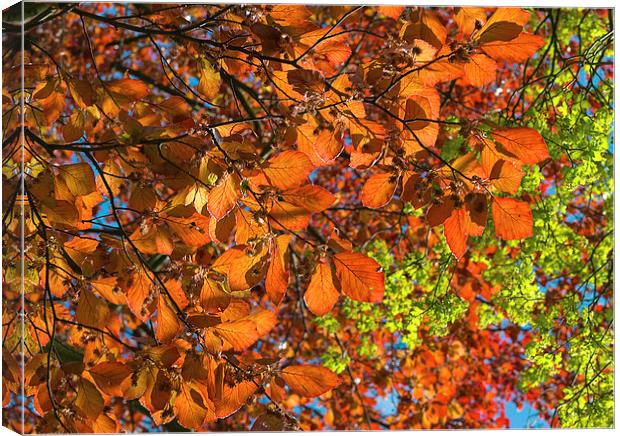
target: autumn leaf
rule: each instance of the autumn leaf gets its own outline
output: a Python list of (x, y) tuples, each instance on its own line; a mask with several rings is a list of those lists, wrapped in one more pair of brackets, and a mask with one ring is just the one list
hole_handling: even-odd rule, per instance
[(130, 285), (127, 289), (127, 299), (128, 305), (132, 312), (141, 320), (146, 321), (150, 316), (154, 309), (153, 305), (149, 304), (147, 299), (151, 294), (151, 282), (147, 274), (141, 271), (132, 275), (130, 279)]
[(77, 394), (74, 401), (75, 407), (86, 417), (90, 419), (95, 419), (102, 413), (104, 406), (103, 398), (95, 386), (89, 381), (79, 377), (76, 387)]
[(116, 80), (108, 83), (105, 86), (109, 92), (121, 95), (126, 98), (132, 101), (140, 100), (149, 94), (149, 88), (144, 82), (134, 79), (125, 78), (125, 79)]
[(282, 197), (288, 202), (294, 205), (302, 207), (308, 210), (308, 211), (317, 213), (325, 210), (334, 204), (336, 200), (335, 196), (332, 193), (318, 185), (307, 184), (299, 187), (287, 190), (282, 193)]
[(467, 82), (473, 86), (480, 87), (495, 81), (497, 70), (497, 64), (489, 57), (483, 54), (474, 54), (464, 66), (464, 71)]
[(234, 174), (226, 174), (223, 178), (209, 193), (207, 203), (207, 207), (212, 216), (217, 220), (221, 219), (233, 209), (239, 197), (239, 178)]
[(66, 185), (69, 191), (75, 196), (84, 196), (96, 191), (96, 187), (94, 173), (91, 167), (86, 163), (76, 163), (57, 167), (58, 169), (58, 176)]
[(224, 310), (230, 302), (231, 296), (224, 291), (221, 284), (207, 277), (204, 280), (200, 293), (200, 303), (203, 309), (210, 312), (214, 312)]
[(467, 35), (471, 35), (475, 28), (477, 23), (481, 24), (485, 22), (487, 17), (484, 8), (478, 7), (460, 7), (455, 17), (455, 21), (458, 27), (461, 32)]
[(290, 235), (281, 235), (272, 241), (271, 256), (271, 261), (268, 268), (265, 281), (265, 288), (273, 303), (279, 305), (287, 290), (289, 278), (285, 256), (289, 244), (292, 239)]
[(69, 122), (64, 126), (63, 131), (63, 137), (66, 142), (72, 142), (76, 141), (81, 138), (84, 133), (84, 127), (85, 123), (84, 116), (81, 111), (75, 110), (69, 119)]
[(121, 305), (126, 303), (126, 297), (120, 290), (117, 285), (117, 279), (114, 277), (104, 277), (97, 279), (91, 279), (90, 282), (95, 293), (100, 295), (112, 304)]
[(289, 150), (283, 152), (276, 156), (268, 160), (263, 170), (264, 175), (268, 183), (275, 187), (285, 190), (299, 186), (306, 182), (308, 175), (313, 171), (313, 166), (310, 160), (304, 153)]
[(339, 378), (331, 371), (324, 367), (316, 365), (292, 365), (283, 369), (279, 374), (282, 378), (293, 391), (299, 395), (307, 397), (317, 397), (337, 387), (340, 383)]
[(231, 415), (241, 408), (246, 402), (257, 390), (259, 386), (251, 381), (242, 381), (231, 386), (226, 384), (222, 387), (222, 391), (220, 395), (216, 397), (215, 403), (216, 409), (216, 416), (219, 418), (225, 418)]
[(203, 95), (208, 99), (214, 99), (217, 95), (219, 91), (221, 83), (221, 78), (219, 73), (208, 60), (202, 59), (199, 63), (199, 77), (198, 92)]
[(527, 202), (515, 200), (510, 198), (499, 198), (497, 197), (493, 199), (492, 208), (493, 219), (495, 224), (496, 235), (505, 240), (515, 240), (527, 238), (532, 236), (533, 228), (533, 220), (530, 207)]
[(249, 320), (241, 320), (222, 323), (213, 328), (213, 330), (217, 335), (223, 339), (236, 351), (241, 351), (253, 345), (259, 338), (259, 336), (256, 324)]
[(317, 265), (304, 296), (304, 300), (309, 309), (318, 317), (330, 312), (339, 299), (340, 295), (336, 287), (334, 274), (330, 265), (326, 262), (320, 262)]
[(447, 242), (450, 249), (457, 259), (460, 259), (465, 253), (467, 249), (467, 246), (469, 222), (465, 209), (454, 209), (448, 219), (443, 223), (444, 227), (444, 233)]
[(182, 326), (172, 305), (164, 295), (160, 294), (157, 301), (157, 323), (155, 333), (156, 338), (163, 343), (167, 343), (171, 341), (179, 334), (182, 329)]
[(520, 33), (524, 24), (526, 24), (530, 17), (530, 13), (520, 8), (497, 8), (489, 19), (479, 31), (477, 39), (482, 44), (492, 41), (509, 41), (517, 37)]
[(267, 271), (268, 265), (268, 256), (267, 248), (263, 247), (257, 252), (252, 252), (251, 248), (246, 246), (238, 245), (226, 251), (214, 261), (212, 268), (217, 271), (227, 276), (229, 288), (233, 291), (240, 291), (247, 290), (256, 285), (263, 279)]
[(84, 289), (81, 294), (79, 302), (76, 311), (76, 317), (78, 322), (87, 326), (100, 327), (105, 326), (109, 315), (109, 310), (104, 301), (96, 297), (91, 291)]
[(526, 33), (520, 33), (517, 37), (509, 41), (497, 41), (486, 43), (481, 46), (482, 50), (489, 56), (495, 60), (499, 61), (503, 61), (511, 63), (519, 63), (524, 62), (533, 55), (543, 46), (545, 42), (543, 38), (539, 36)]
[(122, 384), (125, 379), (130, 376), (131, 370), (124, 364), (120, 362), (102, 362), (89, 369), (90, 374), (100, 390), (107, 395), (116, 396), (123, 396), (123, 389)]
[(175, 412), (180, 424), (189, 429), (199, 429), (207, 419), (211, 421), (215, 420), (215, 415), (214, 413), (215, 407), (210, 400), (202, 395), (199, 390), (193, 388), (191, 384), (186, 383), (182, 384), (175, 400), (174, 407)]
[(334, 255), (333, 259), (336, 271), (336, 275), (340, 284), (340, 288), (344, 294), (357, 301), (375, 302), (379, 302), (383, 299), (384, 287), (384, 276), (380, 269), (380, 265), (374, 260), (360, 253), (350, 252), (344, 252)]
[(508, 128), (496, 129), (491, 132), (491, 137), (509, 153), (525, 164), (534, 164), (543, 161), (549, 157), (547, 146), (541, 135), (534, 129), (522, 127), (516, 128)]
[(362, 205), (375, 209), (380, 208), (388, 204), (395, 192), (397, 187), (398, 177), (390, 173), (376, 173), (367, 180), (362, 189), (361, 196)]

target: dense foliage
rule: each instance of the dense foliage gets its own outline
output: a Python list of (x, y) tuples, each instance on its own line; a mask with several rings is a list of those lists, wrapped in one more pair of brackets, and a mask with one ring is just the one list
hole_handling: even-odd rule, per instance
[(111, 432), (126, 431), (469, 428), (510, 427), (508, 408), (532, 410), (531, 425), (580, 427), (613, 426), (613, 25), (612, 10), (339, 6), (27, 3), (23, 23), (18, 9), (3, 13), (3, 424), (21, 432)]

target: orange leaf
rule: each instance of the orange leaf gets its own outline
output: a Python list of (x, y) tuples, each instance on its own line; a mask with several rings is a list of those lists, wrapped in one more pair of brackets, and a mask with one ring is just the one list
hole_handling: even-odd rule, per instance
[(403, 10), (405, 9), (404, 6), (379, 6), (378, 9), (380, 13), (387, 17), (397, 20), (400, 16)]
[(384, 286), (384, 273), (379, 271), (380, 265), (374, 260), (360, 253), (352, 252), (344, 252), (334, 255), (334, 262), (336, 269), (336, 274), (340, 283), (341, 290), (344, 294), (357, 301), (374, 302), (379, 302), (383, 300)]
[(430, 226), (434, 227), (443, 223), (451, 214), (453, 210), (455, 205), (454, 200), (449, 198), (444, 201), (440, 203), (433, 204), (427, 211), (427, 220)]
[(259, 338), (259, 336), (256, 323), (255, 323), (250, 320), (247, 319), (222, 323), (213, 328), (213, 330), (218, 336), (226, 341), (236, 351), (243, 351), (255, 343)]
[(79, 302), (76, 309), (76, 318), (79, 323), (87, 326), (100, 327), (105, 326), (109, 316), (109, 309), (104, 301), (98, 298), (90, 291), (86, 289), (82, 289)]
[(498, 61), (503, 61), (513, 63), (520, 63), (524, 62), (540, 49), (544, 45), (545, 41), (543, 37), (526, 33), (522, 33), (517, 37), (509, 41), (496, 41), (481, 45), (482, 50), (490, 57)]
[(292, 236), (290, 235), (280, 235), (272, 242), (271, 259), (265, 281), (265, 288), (270, 298), (275, 305), (279, 305), (286, 292), (288, 286), (289, 274), (286, 268), (285, 255)]
[(165, 295), (160, 294), (158, 298), (157, 309), (157, 325), (155, 331), (155, 336), (160, 343), (169, 343), (179, 334), (182, 329), (182, 327), (175, 311)]
[(117, 305), (121, 305), (126, 303), (126, 296), (121, 292), (117, 290), (117, 277), (104, 277), (106, 278), (93, 279), (92, 278), (90, 282), (94, 291), (103, 297), (108, 301), (113, 304)]
[(485, 161), (483, 158), (483, 167), (488, 176), (489, 181), (491, 182), (491, 187), (501, 192), (504, 192), (510, 194), (515, 194), (518, 192), (524, 173), (518, 166), (511, 162), (504, 160), (499, 160), (495, 161), (491, 168), (485, 168)]
[(282, 378), (293, 391), (300, 396), (309, 397), (317, 397), (331, 390), (340, 384), (338, 376), (330, 370), (322, 366), (314, 365), (292, 365), (283, 369), (280, 374)]
[(212, 216), (217, 220), (221, 219), (233, 209), (239, 197), (239, 178), (233, 172), (224, 176), (223, 180), (210, 191), (208, 197), (207, 207)]
[(470, 236), (481, 236), (485, 230), (488, 211), (487, 198), (485, 194), (481, 193), (477, 193), (475, 194), (468, 194), (466, 197), (466, 203), (465, 208), (467, 212), (467, 231)]
[(144, 82), (134, 79), (126, 78), (107, 83), (105, 88), (109, 91), (123, 96), (133, 101), (140, 100), (149, 94), (149, 88)]
[(85, 163), (77, 163), (56, 167), (58, 170), (58, 177), (64, 181), (71, 194), (75, 196), (86, 196), (96, 191), (96, 185), (93, 171), (89, 164)]
[(274, 200), (271, 208), (269, 212), (269, 218), (273, 221), (272, 224), (273, 228), (277, 230), (294, 231), (305, 229), (311, 217), (310, 212), (305, 208), (283, 201), (278, 201)]
[(333, 205), (335, 201), (335, 197), (332, 193), (317, 185), (308, 184), (297, 188), (293, 188), (282, 193), (283, 198), (288, 202), (306, 209), (311, 212), (321, 212)]
[(102, 396), (95, 386), (95, 385), (86, 379), (80, 378), (75, 387), (75, 391), (77, 392), (74, 402), (75, 407), (82, 413), (84, 417), (91, 419), (95, 419), (100, 415), (103, 410), (104, 404)]
[(242, 245), (238, 245), (224, 252), (215, 261), (212, 266), (214, 270), (227, 275), (229, 287), (231, 291), (238, 291), (247, 290), (255, 286), (264, 278), (267, 268), (268, 253), (266, 247), (262, 247), (259, 251), (255, 253), (248, 247)]
[(150, 316), (154, 309), (152, 304), (147, 304), (147, 298), (150, 294), (150, 288), (151, 282), (145, 272), (141, 271), (133, 274), (131, 280), (131, 285), (127, 291), (127, 299), (128, 305), (131, 310), (137, 317), (143, 321), (146, 321)]
[(471, 35), (475, 28), (477, 22), (482, 24), (486, 19), (486, 14), (484, 8), (480, 7), (460, 7), (455, 17), (455, 22), (456, 22), (460, 32), (464, 33), (466, 35)]
[(197, 91), (209, 99), (215, 98), (218, 94), (220, 88), (221, 82), (220, 74), (207, 59), (202, 59), (199, 63), (199, 74), (200, 78)]
[(174, 403), (174, 410), (179, 423), (186, 428), (195, 430), (199, 429), (208, 418), (210, 422), (216, 419), (214, 413), (215, 407), (211, 401), (201, 394), (199, 390), (192, 387), (192, 383), (184, 382), (180, 384), (180, 389)]
[(519, 8), (509, 8), (501, 7), (496, 9), (493, 14), (478, 33), (478, 40), (481, 44), (493, 41), (508, 41), (517, 37), (529, 19), (531, 13)]
[(166, 227), (153, 225), (147, 228), (145, 234), (141, 228), (137, 228), (129, 237), (140, 252), (146, 254), (161, 254), (170, 255), (174, 249), (174, 244), (170, 237), (170, 233)]
[(274, 328), (278, 321), (275, 313), (269, 310), (265, 309), (261, 309), (247, 316), (246, 319), (250, 320), (255, 323), (255, 325), (260, 338), (268, 333)]
[(78, 106), (83, 109), (94, 104), (95, 100), (95, 94), (92, 87), (90, 82), (88, 80), (80, 79), (76, 79), (74, 80), (68, 80), (69, 90), (73, 98)]
[(331, 266), (325, 262), (320, 262), (316, 267), (304, 296), (304, 300), (309, 309), (317, 316), (321, 316), (331, 311), (333, 307), (338, 301), (340, 294), (336, 288), (334, 275)]
[(340, 154), (344, 147), (344, 143), (337, 133), (326, 129), (320, 132), (313, 145), (317, 154), (324, 163), (328, 163), (332, 161)]
[(209, 230), (210, 219), (194, 211), (193, 214), (188, 217), (180, 217), (168, 216), (167, 223), (172, 230), (181, 240), (185, 244), (191, 247), (200, 247), (211, 241)]
[(200, 304), (203, 309), (208, 312), (215, 312), (223, 310), (230, 304), (231, 296), (224, 291), (219, 283), (207, 277), (204, 280), (200, 294)]
[(491, 132), (491, 135), (495, 141), (502, 145), (505, 150), (516, 157), (525, 164), (535, 164), (549, 158), (548, 150), (545, 142), (542, 136), (535, 129), (524, 127), (508, 128), (496, 129)]
[(255, 393), (259, 386), (251, 381), (243, 381), (233, 386), (229, 386), (228, 384), (224, 384), (220, 397), (215, 399), (216, 413), (217, 418), (225, 418), (231, 415), (244, 405), (251, 396)]
[(85, 122), (84, 117), (81, 111), (77, 110), (70, 116), (68, 123), (63, 127), (63, 139), (67, 142), (72, 142), (76, 141), (81, 138), (84, 133), (84, 126)]
[(468, 229), (468, 218), (464, 209), (454, 209), (448, 219), (443, 223), (444, 227), (444, 234), (449, 247), (457, 259), (459, 259), (463, 256), (467, 249)]
[(306, 182), (308, 175), (313, 171), (313, 166), (308, 156), (304, 153), (296, 151), (286, 150), (278, 155), (269, 159), (263, 170), (265, 177), (270, 185), (284, 190), (296, 187)]
[(96, 365), (89, 370), (89, 372), (93, 378), (93, 379), (101, 391), (108, 395), (115, 396), (123, 396), (123, 389), (121, 385), (123, 382), (132, 372), (129, 367), (122, 363), (118, 362), (104, 362)]
[(479, 87), (492, 82), (496, 79), (497, 68), (498, 70), (497, 64), (489, 57), (483, 54), (473, 54), (470, 58), (468, 62), (464, 64), (465, 80), (471, 85)]
[(40, 104), (43, 110), (43, 115), (48, 126), (50, 126), (57, 121), (60, 115), (63, 111), (65, 107), (65, 94), (61, 92), (53, 91), (46, 99), (40, 100)]
[(180, 309), (184, 309), (189, 305), (189, 301), (184, 290), (180, 281), (176, 279), (169, 279), (164, 283), (167, 291), (176, 304)]
[(515, 200), (510, 198), (500, 198), (496, 197), (493, 201), (492, 209), (493, 217), (495, 225), (495, 229), (497, 236), (505, 240), (516, 240), (526, 238), (532, 236), (533, 226), (533, 219), (530, 207), (527, 202)]
[(364, 206), (375, 209), (380, 208), (388, 204), (392, 198), (397, 188), (398, 177), (390, 173), (376, 173), (367, 180), (362, 189), (361, 194), (361, 201)]

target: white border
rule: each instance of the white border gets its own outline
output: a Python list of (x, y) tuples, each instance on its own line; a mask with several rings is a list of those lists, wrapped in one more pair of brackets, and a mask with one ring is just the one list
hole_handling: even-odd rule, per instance
[[(268, 1), (262, 0), (223, 0), (219, 1), (205, 0), (200, 1), (190, 0), (179, 1), (175, 0), (134, 0), (129, 3), (188, 3), (206, 4), (210, 3), (219, 4), (261, 4), (268, 3), (291, 4), (332, 4), (339, 5), (360, 4), (375, 5), (379, 4), (394, 5), (402, 4), (414, 6), (499, 6), (562, 7), (614, 8), (614, 25), (617, 27), (616, 0), (607, 1), (595, 0), (582, 1), (570, 0), (533, 0), (463, 0), (457, 1), (399, 0), (373, 0), (369, 1), (351, 0)], [(536, 431), (542, 431), (551, 436), (558, 434), (576, 434), (587, 431), (587, 435), (611, 435), (614, 429), (590, 429), (586, 430), (572, 429), (533, 429), (523, 430), (514, 430), (461, 430), (467, 432), (484, 433), (490, 436), (526, 436)], [(411, 435), (414, 431), (398, 430), (390, 431), (374, 431), (373, 434), (388, 434), (388, 436), (398, 436)], [(620, 91), (614, 86), (615, 115), (614, 120), (614, 132), (617, 133), (616, 124)], [(614, 374), (615, 396), (618, 390), (617, 346), (614, 351)], [(614, 155), (614, 195), (616, 191), (615, 181), (620, 177), (620, 170), (616, 164), (616, 155)], [(433, 430), (433, 435), (444, 436), (450, 434), (454, 434), (454, 430)], [(17, 2), (14, 0), (0, 0), (0, 9), (4, 9)], [(614, 231), (614, 249), (617, 254), (620, 243), (618, 239), (617, 227)], [(7, 436), (17, 434), (4, 427), (0, 427), (0, 436)], [(617, 256), (614, 260), (614, 284), (616, 283), (619, 263)], [(344, 435), (349, 432), (339, 431), (333, 431), (329, 434), (338, 435)], [(255, 432), (256, 436), (273, 435), (274, 433)], [(614, 408), (614, 422), (618, 422), (618, 410)], [(614, 308), (615, 320), (618, 315), (618, 302)], [(225, 432), (230, 435), (243, 434), (236, 432)], [(46, 2), (39, 0), (26, 0), (30, 2)], [(614, 40), (614, 54), (616, 51), (616, 44)], [(177, 433), (160, 433), (164, 434), (179, 434)], [(0, 244), (0, 256), (2, 249)], [(278, 432), (278, 434), (290, 432)], [(52, 0), (47, 3), (56, 2)], [(614, 74), (618, 74), (616, 69)], [(614, 152), (618, 152), (615, 147)]]

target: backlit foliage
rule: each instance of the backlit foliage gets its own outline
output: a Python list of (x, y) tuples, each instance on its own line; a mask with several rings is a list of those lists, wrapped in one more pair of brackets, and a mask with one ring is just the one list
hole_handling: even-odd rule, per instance
[(470, 428), (510, 427), (507, 407), (531, 409), (531, 426), (613, 426), (613, 31), (612, 12), (606, 10), (365, 6), (235, 5), (27, 3), (22, 53), (19, 8), (3, 14), (3, 424), (19, 431), (103, 433), (125, 431)]

